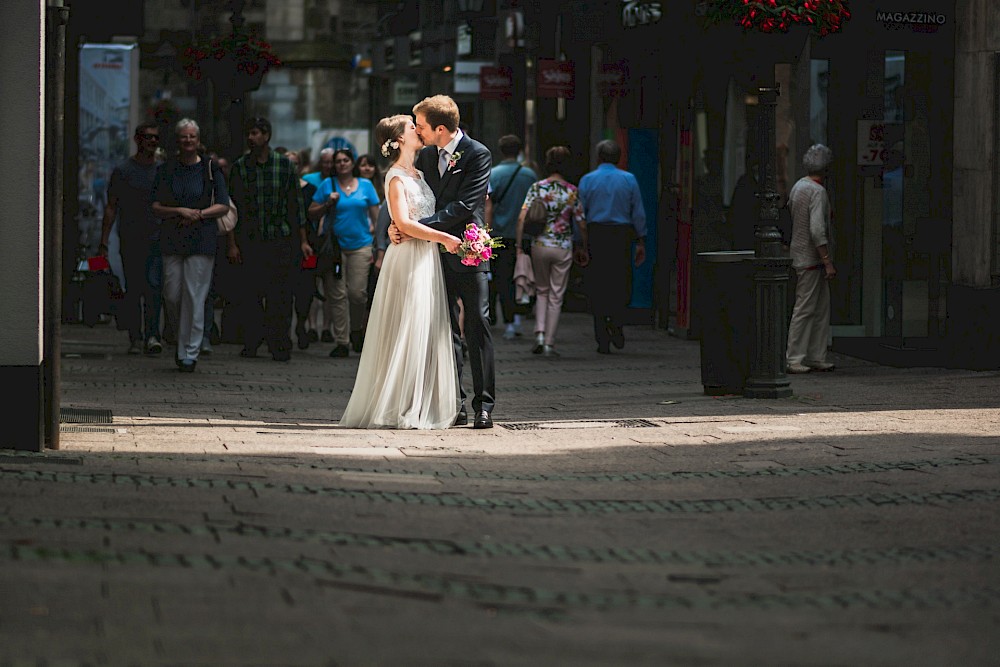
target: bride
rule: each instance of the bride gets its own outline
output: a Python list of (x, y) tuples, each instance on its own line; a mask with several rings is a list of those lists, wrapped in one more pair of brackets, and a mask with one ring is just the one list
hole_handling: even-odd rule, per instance
[(381, 145), (382, 154), (393, 161), (385, 176), (385, 189), (390, 215), (397, 228), (414, 239), (403, 243), (390, 245), (385, 254), (370, 313), (365, 341), (351, 398), (340, 421), (341, 426), (355, 428), (437, 429), (451, 427), (457, 415), (459, 391), (443, 273), (438, 246), (439, 242), (451, 253), (456, 253), (461, 239), (415, 222), (435, 212), (435, 196), (420, 171), (413, 167), (415, 155), (422, 147), (411, 116), (398, 115), (381, 119), (375, 130), (376, 141)]

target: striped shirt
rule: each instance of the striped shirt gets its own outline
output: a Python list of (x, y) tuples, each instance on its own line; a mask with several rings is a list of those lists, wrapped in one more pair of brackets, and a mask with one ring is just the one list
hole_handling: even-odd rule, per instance
[(248, 239), (272, 240), (279, 238), (288, 238), (306, 224), (306, 209), (295, 168), (291, 161), (272, 150), (263, 164), (255, 160), (251, 154), (243, 155), (235, 161), (232, 171), (230, 188), (240, 213), (237, 233)]
[(803, 177), (796, 182), (789, 193), (789, 207), (792, 220), (791, 242), (789, 248), (793, 268), (801, 270), (823, 264), (816, 247), (827, 244), (829, 253), (833, 253), (830, 204), (826, 189), (808, 177)]

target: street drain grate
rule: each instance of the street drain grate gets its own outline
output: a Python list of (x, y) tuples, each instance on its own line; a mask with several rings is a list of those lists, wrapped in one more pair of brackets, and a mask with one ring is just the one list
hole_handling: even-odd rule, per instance
[(60, 431), (64, 433), (105, 433), (114, 434), (119, 432), (118, 429), (107, 427), (83, 426), (66, 426), (60, 428)]
[(112, 414), (110, 410), (106, 409), (76, 408), (62, 408), (60, 411), (60, 422), (70, 423), (112, 424)]
[(624, 428), (635, 428), (658, 427), (656, 423), (642, 419), (619, 419), (617, 420), (588, 420), (553, 422), (531, 422), (501, 423), (500, 425), (509, 430), (544, 430), (575, 429), (619, 427)]

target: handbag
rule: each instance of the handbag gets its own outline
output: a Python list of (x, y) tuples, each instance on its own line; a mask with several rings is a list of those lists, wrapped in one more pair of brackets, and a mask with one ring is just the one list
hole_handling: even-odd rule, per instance
[[(217, 232), (219, 236), (225, 235), (234, 230), (238, 220), (238, 214), (236, 206), (230, 199), (228, 212), (217, 218)], [(213, 170), (214, 162), (210, 160), (208, 167), (208, 172), (211, 191), (211, 206), (216, 204)]]
[(526, 212), (524, 222), (523, 229), (524, 233), (530, 236), (538, 236), (543, 233), (548, 220), (548, 212), (544, 202), (540, 197), (536, 197)]
[(316, 255), (318, 256), (316, 268), (321, 274), (331, 270), (338, 279), (341, 274), (341, 248), (338, 240), (332, 231), (323, 235)]

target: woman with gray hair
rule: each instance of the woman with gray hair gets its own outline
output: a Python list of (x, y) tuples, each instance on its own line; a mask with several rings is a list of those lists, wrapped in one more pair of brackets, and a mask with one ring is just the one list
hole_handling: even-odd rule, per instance
[(833, 371), (834, 365), (826, 361), (827, 345), (830, 335), (830, 298), (829, 283), (837, 274), (831, 258), (833, 240), (829, 197), (823, 184), (832, 159), (832, 151), (823, 144), (815, 144), (808, 149), (803, 157), (803, 166), (808, 175), (798, 180), (790, 191), (788, 204), (792, 220), (790, 251), (792, 265), (797, 277), (795, 301), (789, 329), (786, 353), (787, 373), (806, 373), (812, 371)]
[(199, 355), (205, 326), (205, 304), (211, 284), (217, 245), (217, 218), (228, 211), (229, 197), (225, 179), (219, 166), (200, 152), (200, 131), (196, 121), (184, 118), (175, 127), (178, 149), (177, 156), (165, 162), (158, 170), (153, 191), (152, 212), (161, 220), (161, 247), (164, 268), (163, 297), (169, 320), (175, 328), (177, 341), (176, 364), (181, 372), (193, 372)]

